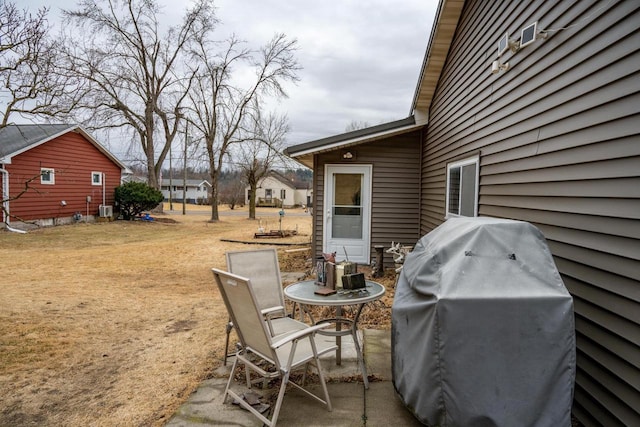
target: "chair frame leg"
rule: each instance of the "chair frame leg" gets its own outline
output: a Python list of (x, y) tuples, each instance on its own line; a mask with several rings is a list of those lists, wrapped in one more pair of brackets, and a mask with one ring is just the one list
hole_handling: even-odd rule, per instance
[[(287, 386), (290, 384), (303, 392), (310, 397), (326, 406), (328, 411), (332, 411), (332, 407), (326, 382), (317, 351), (315, 342), (311, 340), (311, 345), (314, 357), (304, 365), (304, 371), (302, 385), (290, 380), (291, 364), (295, 350), (291, 353), (286, 367), (282, 367), (275, 373), (265, 371), (250, 361), (247, 354), (237, 353), (233, 363), (224, 393), (223, 403), (227, 403), (227, 397), (231, 397), (242, 407), (250, 412), (266, 425), (271, 427), (275, 427), (282, 405), (286, 391)], [(279, 377), (281, 380), (276, 401), (271, 413), (271, 419), (267, 418), (246, 402), (243, 397), (231, 389), (231, 384), (235, 376), (235, 372), (240, 362), (244, 365), (247, 378), (247, 386), (251, 389), (251, 383), (248, 372), (252, 369), (256, 372), (266, 381), (270, 378), (274, 378)], [(313, 365), (318, 373), (319, 379), (324, 396), (324, 401), (320, 396), (315, 394), (303, 387), (306, 380), (306, 376), (309, 365)], [(294, 346), (298, 343), (294, 342)]]
[(229, 320), (226, 326), (226, 335), (225, 348), (224, 353), (223, 366), (227, 366), (227, 359), (229, 355), (229, 349), (230, 335), (231, 331), (233, 328), (233, 326), (230, 319)]
[(236, 395), (230, 389), (231, 384), (234, 377), (234, 375), (238, 362), (238, 358), (237, 356), (234, 360), (228, 380), (225, 388), (223, 400), (223, 404), (226, 403), (227, 396), (231, 394)]

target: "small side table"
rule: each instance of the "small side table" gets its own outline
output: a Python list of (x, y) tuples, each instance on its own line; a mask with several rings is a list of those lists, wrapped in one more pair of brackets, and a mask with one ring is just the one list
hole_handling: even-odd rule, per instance
[[(341, 365), (341, 337), (351, 334), (353, 338), (359, 364), (362, 372), (364, 385), (368, 389), (369, 385), (366, 368), (357, 335), (359, 317), (365, 304), (380, 299), (386, 291), (384, 286), (374, 281), (365, 281), (366, 287), (360, 290), (350, 291), (344, 290), (332, 295), (318, 295), (314, 293), (319, 287), (313, 279), (292, 284), (284, 289), (285, 297), (290, 300), (303, 306), (329, 306), (337, 308), (335, 317), (316, 320), (308, 313), (313, 324), (326, 323), (336, 323), (336, 330), (322, 330), (317, 332), (324, 335), (335, 336), (338, 347), (336, 351), (336, 364)], [(358, 306), (354, 319), (342, 317), (342, 306)], [(343, 325), (348, 328), (342, 329)]]

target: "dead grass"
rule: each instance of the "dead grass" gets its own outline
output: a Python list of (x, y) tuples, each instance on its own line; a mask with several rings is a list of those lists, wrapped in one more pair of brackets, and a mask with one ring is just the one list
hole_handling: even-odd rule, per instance
[[(3, 395), (0, 405), (0, 425), (162, 425), (202, 380), (220, 364), (227, 313), (213, 284), (210, 267), (225, 267), (224, 251), (250, 249), (252, 245), (220, 242), (224, 239), (251, 240), (259, 224), (243, 216), (224, 216), (218, 223), (209, 223), (207, 214), (163, 215), (177, 222), (123, 222), (80, 224), (37, 230), (25, 235), (0, 232), (0, 249), (3, 277), (0, 304), (0, 389)], [(309, 243), (311, 217), (285, 215), (283, 229), (298, 228), (299, 235), (278, 241)], [(278, 217), (264, 217), (267, 227), (277, 229)]]

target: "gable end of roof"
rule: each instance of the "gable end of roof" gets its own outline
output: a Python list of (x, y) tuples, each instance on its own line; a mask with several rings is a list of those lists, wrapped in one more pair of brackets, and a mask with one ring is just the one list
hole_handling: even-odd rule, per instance
[(76, 132), (80, 134), (99, 150), (104, 155), (123, 170), (128, 171), (127, 166), (123, 163), (79, 125), (57, 124), (36, 124), (32, 125), (10, 125), (4, 128), (0, 129), (0, 163), (11, 163), (11, 159), (16, 156), (63, 135), (70, 132)]

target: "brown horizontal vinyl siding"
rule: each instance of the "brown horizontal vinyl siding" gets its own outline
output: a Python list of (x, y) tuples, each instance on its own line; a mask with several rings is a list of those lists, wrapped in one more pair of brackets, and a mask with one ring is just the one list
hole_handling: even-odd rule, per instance
[[(356, 162), (341, 162), (340, 152), (332, 152), (316, 155), (316, 164), (314, 168), (314, 195), (316, 204), (314, 208), (314, 247), (316, 255), (321, 253), (323, 244), (322, 226), (324, 197), (324, 168), (326, 164), (372, 164), (371, 242), (371, 259), (375, 258), (374, 246), (379, 245), (390, 247), (391, 241), (413, 246), (420, 236), (419, 220), (420, 180), (420, 147), (421, 133), (417, 131), (410, 133), (356, 146), (352, 148), (356, 155)], [(392, 265), (392, 258), (388, 255), (385, 259), (386, 264)]]
[[(467, 1), (429, 112), (430, 119), (423, 147), (421, 206), (421, 229), (424, 234), (443, 222), (445, 214), (445, 171), (449, 162), (480, 154), (479, 215), (527, 220), (540, 228), (545, 235), (567, 288), (574, 296), (577, 338), (577, 368), (574, 413), (585, 425), (640, 425), (640, 210), (640, 3), (625, 1), (502, 2), (501, 1)], [(508, 52), (499, 59), (510, 64), (510, 69), (493, 76), (490, 71), (491, 62), (496, 59), (497, 43), (506, 30), (517, 40), (521, 28), (537, 20), (540, 29), (550, 30), (546, 39), (539, 40), (515, 53)]]
[[(70, 132), (18, 155), (7, 168), (10, 173), (10, 195), (15, 195), (24, 189), (26, 180), (38, 177), (29, 184), (29, 190), (18, 199), (10, 203), (11, 214), (27, 220), (69, 217), (76, 212), (86, 215), (96, 215), (103, 198), (102, 186), (91, 185), (92, 172), (101, 172), (105, 174), (105, 205), (113, 205), (115, 187), (120, 185), (121, 169), (80, 134), (74, 132)], [(54, 169), (54, 185), (41, 184), (39, 175), (42, 168)], [(91, 201), (87, 207), (86, 197), (91, 195)], [(66, 201), (66, 206), (61, 205), (62, 200)]]
[(312, 239), (313, 255), (314, 257), (321, 256), (323, 243), (323, 233), (324, 189), (324, 181), (325, 177), (324, 164), (321, 165), (320, 161), (321, 155), (314, 155), (314, 162), (313, 177), (314, 183), (313, 200), (313, 234)]

